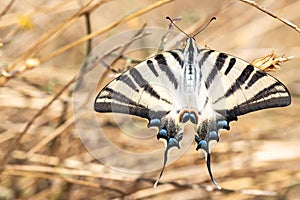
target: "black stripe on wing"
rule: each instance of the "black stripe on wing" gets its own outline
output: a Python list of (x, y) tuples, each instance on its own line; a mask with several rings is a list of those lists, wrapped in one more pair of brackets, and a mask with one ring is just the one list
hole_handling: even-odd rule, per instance
[[(169, 113), (169, 111), (165, 111), (161, 110), (162, 111), (156, 111), (149, 109), (149, 108), (137, 103), (119, 92), (116, 91), (107, 87), (105, 87), (98, 95), (94, 103), (94, 110), (98, 112), (110, 112), (128, 114), (138, 116), (143, 118), (147, 118), (149, 120), (155, 118), (159, 118), (159, 119), (163, 116)], [(102, 92), (107, 92), (107, 94), (103, 96)]]
[(183, 66), (183, 62), (178, 53), (174, 50), (172, 51), (168, 51), (174, 58), (178, 63), (180, 66)]
[(243, 103), (239, 105), (239, 109), (232, 109), (235, 110), (240, 115), (247, 113), (247, 107), (251, 109), (252, 110), (250, 111), (263, 109), (266, 108), (287, 106), (291, 103), (291, 99), (289, 94), (285, 86), (279, 82), (275, 82), (275, 83), (257, 93), (257, 94), (250, 99)]
[(223, 53), (219, 53), (219, 54), (214, 65), (214, 66), (209, 74), (207, 80), (206, 78), (205, 84), (206, 88), (209, 88), (210, 84), (214, 81), (215, 76), (217, 75), (218, 71), (220, 71), (224, 64), (228, 56), (228, 55)]
[[(280, 81), (243, 60), (220, 52), (211, 58), (215, 58), (215, 64), (210, 61), (199, 64), (204, 69), (206, 65), (211, 67), (205, 82), (206, 87), (213, 95), (217, 86), (218, 88), (218, 83), (228, 85), (219, 85), (219, 87), (225, 89), (224, 93), (216, 94), (220, 97), (211, 100), (213, 105), (216, 105), (216, 111), (226, 117), (230, 120), (235, 120), (240, 115), (259, 110), (268, 108), (288, 106), (291, 102), (291, 98), (288, 90)], [(212, 51), (207, 51), (202, 54), (202, 58), (211, 56)], [(214, 80), (218, 72), (223, 76), (218, 76), (222, 80)], [(214, 88), (210, 88), (213, 82), (214, 81), (219, 81)], [(222, 104), (224, 104), (224, 108), (222, 108)]]
[[(217, 110), (218, 113), (226, 113), (226, 117), (230, 119), (236, 119), (237, 116), (245, 114), (251, 112), (264, 109), (278, 107), (282, 107), (290, 105), (291, 99), (289, 92), (283, 84), (273, 77), (261, 71), (257, 71), (252, 76), (249, 76), (250, 68), (246, 69), (246, 67), (244, 73), (246, 77), (236, 82), (234, 88), (237, 88), (242, 90), (243, 94), (245, 94), (246, 90), (255, 85), (256, 81), (263, 79), (268, 80), (274, 83), (264, 88), (263, 88), (251, 97), (243, 102), (233, 107), (226, 110)], [(245, 83), (245, 81), (250, 78), (250, 80), (244, 90), (240, 87)], [(232, 89), (233, 87), (231, 87), (230, 92), (226, 93), (228, 97), (233, 94)]]
[(124, 83), (134, 90), (134, 91), (138, 92), (139, 90), (130, 78), (131, 77), (129, 77), (125, 74), (123, 74), (123, 75), (116, 78), (116, 80), (122, 81)]
[(146, 62), (151, 72), (157, 77), (159, 76), (158, 72), (157, 72), (153, 63), (152, 60), (147, 60), (147, 62)]
[[(225, 95), (216, 100), (214, 103), (216, 103), (222, 99), (227, 98), (235, 93), (238, 89), (242, 89), (242, 85), (245, 84), (246, 80), (250, 77), (251, 73), (254, 71), (254, 67), (251, 65), (247, 65), (244, 69), (240, 75), (237, 79), (226, 92)], [(258, 80), (257, 78), (256, 82)]]
[[(282, 107), (290, 105), (291, 101), (291, 100), (290, 96), (286, 96), (286, 91), (278, 91), (276, 90), (272, 92), (269, 91), (268, 92), (266, 88), (265, 90), (256, 95), (251, 99), (250, 99), (244, 103), (241, 104), (236, 106), (232, 109), (226, 110), (216, 110), (217, 112), (221, 114), (226, 113), (226, 116), (229, 121), (238, 119), (237, 118), (237, 116), (245, 114), (251, 112), (264, 109), (278, 107)], [(277, 97), (273, 97), (267, 98), (268, 97), (273, 94), (279, 95)], [(285, 94), (282, 97), (281, 94)], [(265, 100), (260, 100), (263, 99)]]
[(251, 78), (247, 84), (246, 89), (250, 88), (250, 87), (256, 83), (256, 81), (257, 81), (262, 78), (268, 75), (262, 71), (258, 70), (252, 75), (252, 76)]
[[(159, 54), (152, 58), (143, 62), (119, 76), (104, 87), (97, 96), (94, 103), (94, 109), (98, 112), (110, 112), (121, 113), (139, 116), (148, 119), (159, 118), (167, 114), (173, 105), (172, 100), (165, 97), (164, 96), (169, 94), (159, 93), (161, 89), (158, 87), (163, 87), (164, 83), (160, 77), (160, 74), (165, 74), (168, 80), (175, 89), (178, 87), (178, 81), (174, 73), (175, 69), (171, 69), (166, 60), (166, 56), (173, 58), (175, 66), (181, 69), (179, 63), (183, 63), (180, 55), (180, 51), (175, 50), (163, 54)], [(162, 83), (162, 86), (156, 85), (151, 85), (150, 81), (153, 82)]]
[(225, 71), (225, 75), (227, 75), (233, 67), (235, 65), (236, 61), (236, 60), (233, 56), (230, 60), (229, 64)]
[(174, 74), (171, 70), (167, 63), (166, 59), (165, 59), (164, 55), (160, 54), (159, 54), (154, 57), (154, 58), (157, 62), (160, 68), (164, 73), (165, 71), (165, 73), (170, 81), (174, 86), (175, 90), (176, 89), (178, 88), (178, 84), (179, 84), (177, 79), (176, 78)]
[(199, 62), (199, 68), (201, 68), (204, 63), (210, 55), (211, 54), (216, 51), (212, 50), (200, 49), (198, 53), (199, 53), (199, 54), (203, 52), (201, 51), (205, 51)]
[(153, 111), (144, 107), (138, 106), (124, 105), (120, 103), (108, 102), (103, 102), (99, 103), (95, 103), (95, 108), (94, 106), (95, 111), (100, 112), (110, 112), (126, 114), (138, 116), (149, 120), (150, 121), (152, 119), (161, 119), (161, 118), (169, 113), (169, 111)]
[(165, 101), (170, 104), (170, 102), (165, 100), (166, 99), (161, 98), (161, 97), (152, 87), (142, 76), (141, 74), (137, 69), (133, 68), (130, 70), (129, 71), (130, 75), (133, 77), (134, 81), (138, 84), (140, 88), (142, 88), (148, 93), (152, 96), (158, 99), (161, 99)]

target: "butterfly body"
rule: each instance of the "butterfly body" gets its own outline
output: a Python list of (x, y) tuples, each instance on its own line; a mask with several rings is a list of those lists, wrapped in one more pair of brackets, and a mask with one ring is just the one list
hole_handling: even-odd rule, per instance
[(286, 106), (290, 104), (291, 100), (288, 90), (281, 82), (243, 60), (233, 56), (213, 50), (207, 49), (199, 49), (194, 38), (190, 37), (186, 39), (186, 44), (184, 49), (171, 50), (157, 55), (139, 64), (112, 81), (101, 90), (95, 100), (94, 107), (97, 112), (112, 112), (128, 114), (137, 116), (148, 119), (148, 127), (153, 127), (158, 128), (157, 138), (162, 139), (166, 141), (166, 147), (164, 165), (166, 164), (168, 150), (173, 147), (180, 148), (180, 142), (183, 136), (183, 130), (184, 124), (189, 122), (194, 126), (195, 134), (196, 149), (202, 149), (206, 156), (207, 165), (209, 173), (213, 182), (219, 187), (212, 175), (210, 167), (210, 154), (212, 146), (219, 141), (219, 130), (224, 129), (229, 130), (229, 123), (233, 120), (237, 120), (238, 116), (254, 111), (268, 108)]

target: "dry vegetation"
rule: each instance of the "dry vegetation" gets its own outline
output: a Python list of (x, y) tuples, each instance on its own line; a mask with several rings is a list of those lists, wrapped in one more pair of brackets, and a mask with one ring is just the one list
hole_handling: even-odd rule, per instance
[[(1, 172), (0, 199), (172, 199), (300, 199), (300, 119), (300, 77), (300, 35), (297, 28), (284, 23), (287, 19), (295, 24), (300, 24), (300, 2), (296, 0), (262, 1), (257, 2), (272, 11), (279, 20), (243, 1), (234, 0), (160, 1), (117, 0), (89, 1), (85, 0), (19, 1), (8, 0), (0, 2), (0, 73), (0, 138)], [(72, 91), (75, 79), (80, 67), (91, 48), (110, 37), (123, 31), (143, 27), (146, 22), (148, 27), (168, 27), (168, 23), (165, 19), (166, 15), (174, 17), (182, 16), (182, 20), (177, 23), (189, 33), (196, 32), (212, 15), (218, 18), (207, 30), (197, 36), (198, 44), (235, 55), (249, 61), (268, 54), (273, 51), (280, 55), (294, 56), (295, 58), (283, 64), (280, 71), (270, 73), (286, 84), (292, 94), (292, 105), (288, 107), (266, 110), (240, 117), (238, 122), (232, 122), (230, 132), (223, 132), (220, 141), (213, 150), (212, 165), (214, 174), (221, 186), (229, 190), (216, 191), (210, 181), (203, 159), (199, 159), (199, 154), (193, 146), (179, 159), (167, 167), (158, 188), (152, 189), (160, 170), (135, 174), (116, 171), (104, 165), (89, 154), (82, 143), (76, 131), (72, 109)], [(142, 151), (160, 147), (154, 136), (152, 145), (138, 143), (123, 135), (109, 118), (104, 115), (96, 115), (105, 124), (104, 128), (114, 143), (131, 151)], [(103, 83), (110, 80), (112, 73), (108, 71), (102, 79)], [(93, 139), (93, 130), (86, 131)]]

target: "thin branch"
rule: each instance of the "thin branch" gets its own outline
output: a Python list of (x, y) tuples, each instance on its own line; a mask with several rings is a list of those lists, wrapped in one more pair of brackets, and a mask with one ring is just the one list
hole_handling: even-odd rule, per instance
[(62, 29), (71, 25), (75, 20), (79, 16), (84, 12), (87, 7), (91, 4), (93, 0), (90, 0), (83, 6), (74, 14), (72, 16), (61, 23), (58, 24), (40, 37), (33, 45), (29, 48), (18, 58), (15, 61), (10, 67), (10, 70), (12, 70), (16, 67), (18, 63), (25, 60), (30, 57), (34, 57), (35, 53), (41, 51), (41, 48), (46, 45), (45, 43)]
[(154, 3), (131, 14), (129, 15), (128, 16), (116, 21), (100, 30), (93, 32), (90, 34), (64, 46), (45, 56), (40, 58), (41, 62), (44, 62), (55, 57), (60, 54), (82, 43), (103, 33), (108, 31), (122, 23), (126, 22), (130, 20), (146, 13), (150, 11), (167, 3), (174, 1), (175, 0), (161, 0), (159, 1)]
[(124, 45), (119, 47), (121, 47), (121, 49), (118, 56), (117, 55), (116, 59), (110, 64), (113, 65), (118, 61), (116, 60), (120, 59), (128, 47), (135, 41), (147, 35), (147, 33), (143, 34), (143, 32), (147, 24), (145, 23), (144, 23), (141, 28), (127, 43), (123, 44)]
[(59, 175), (50, 175), (46, 173), (37, 172), (31, 173), (21, 171), (9, 170), (10, 171), (5, 171), (4, 175), (17, 176), (29, 177), (36, 178), (40, 178), (52, 180), (57, 180), (57, 179), (62, 181), (78, 185), (94, 188), (98, 189), (101, 188), (107, 190), (108, 190), (119, 193), (119, 194), (124, 195), (124, 192), (118, 189), (110, 187), (102, 186), (102, 185), (98, 183), (94, 183), (90, 181), (88, 181), (77, 179)]
[[(81, 80), (83, 79), (79, 78), (87, 72), (90, 71), (95, 67), (96, 67), (98, 63), (100, 63), (104, 65), (107, 69), (103, 74), (102, 76), (106, 76), (109, 71), (114, 71), (113, 67), (112, 69), (111, 66), (112, 65), (114, 65), (117, 60), (121, 58), (122, 58), (123, 54), (128, 47), (135, 41), (143, 37), (148, 35), (150, 33), (143, 33), (146, 24), (143, 24), (142, 28), (127, 42), (123, 44), (121, 44), (115, 47), (111, 50), (107, 52), (99, 58), (97, 58), (92, 62), (95, 63), (91, 65), (87, 70), (86, 66), (81, 72), (81, 74), (78, 79), (77, 84), (75, 87), (76, 88), (81, 84)], [(118, 51), (119, 51), (112, 63), (110, 65), (106, 63), (102, 60), (106, 58), (105, 57), (109, 56), (115, 52)], [(102, 79), (101, 78), (99, 84), (104, 80)]]
[[(45, 62), (76, 46), (89, 40), (103, 33), (108, 31), (122, 23), (126, 22), (146, 13), (161, 6), (175, 0), (161, 0), (154, 3), (131, 14), (111, 24), (100, 30), (91, 33), (85, 36), (54, 51), (39, 59), (38, 58), (39, 63)], [(83, 7), (75, 14), (65, 22), (58, 25), (54, 28), (49, 31), (38, 40), (37, 42), (18, 58), (15, 61), (10, 67), (10, 70), (12, 70), (16, 67), (18, 63), (32, 57), (36, 57), (41, 50), (42, 45), (46, 46), (44, 43), (53, 35), (63, 27), (70, 24), (79, 16), (80, 16), (86, 12), (89, 12), (90, 9), (87, 9), (87, 3), (83, 9)], [(0, 75), (0, 86), (4, 85), (10, 78), (21, 73), (17, 70), (14, 74), (14, 76), (6, 77)], [(25, 68), (22, 72), (32, 68)], [(95, 9), (93, 5), (91, 9)], [(92, 1), (90, 0), (89, 3)], [(38, 51), (34, 50), (37, 49)]]
[[(89, 178), (98, 178), (110, 180), (123, 181), (130, 182), (135, 180), (134, 176), (132, 177), (124, 177), (123, 175), (117, 174), (114, 172), (109, 170), (99, 171), (99, 168), (105, 168), (104, 166), (99, 164), (95, 166), (95, 165), (91, 163), (79, 162), (82, 164), (76, 166), (68, 164), (69, 167), (64, 167), (67, 162), (66, 159), (62, 164), (60, 161), (59, 165), (55, 166), (48, 165), (42, 164), (44, 165), (32, 165), (34, 164), (28, 165), (24, 164), (20, 165), (16, 164), (12, 165), (6, 165), (3, 175), (4, 175), (8, 172), (12, 172), (19, 171), (33, 173), (33, 174), (39, 172), (52, 174), (56, 174), (58, 175), (63, 174), (68, 177), (77, 176)], [(80, 166), (84, 166), (85, 167), (80, 167)]]
[[(81, 8), (72, 15), (72, 16), (60, 23), (55, 26), (45, 33), (32, 45), (25, 51), (16, 59), (14, 61), (9, 67), (8, 72), (9, 76), (3, 76), (3, 74), (0, 74), (0, 86), (5, 84), (10, 78), (15, 77), (15, 76), (24, 72), (29, 69), (32, 69), (32, 67), (27, 67), (26, 62), (28, 59), (33, 58), (37, 60), (40, 65), (41, 61), (37, 58), (36, 58), (39, 53), (44, 49), (48, 46), (47, 45), (56, 39), (62, 34), (63, 30), (64, 30), (75, 22), (77, 18), (83, 15), (88, 12), (90, 13), (91, 12), (98, 7), (104, 3), (108, 2), (110, 0), (103, 0), (93, 5), (92, 6), (93, 0), (89, 0), (87, 3), (80, 7)], [(18, 65), (19, 63), (24, 62), (25, 60), (25, 62), (22, 66), (17, 69), (15, 69)]]
[(15, 1), (16, 0), (11, 0), (7, 5), (1, 12), (0, 14), (0, 18), (1, 20), (1, 16), (2, 18), (9, 10), (12, 6)]
[[(250, 190), (252, 189), (247, 190), (241, 189), (243, 190), (235, 190), (222, 188), (221, 190), (217, 189), (217, 188), (210, 185), (203, 185), (203, 183), (195, 184), (181, 184), (177, 182), (171, 181), (167, 182), (161, 182), (160, 186), (165, 185), (169, 185), (174, 186), (166, 189), (169, 190), (174, 190), (179, 188), (183, 189), (187, 189), (202, 190), (209, 192), (221, 192), (225, 194), (234, 193), (241, 194), (245, 194), (255, 196), (264, 196), (273, 197), (278, 195), (278, 193), (273, 191), (263, 190), (254, 190), (256, 189)], [(130, 193), (125, 197), (129, 197), (129, 199), (136, 199), (138, 194), (140, 191), (136, 192)], [(137, 182), (141, 181), (148, 182), (152, 184), (156, 180), (144, 178), (140, 178), (136, 180)], [(151, 193), (143, 192), (144, 196), (142, 196), (144, 198), (154, 192), (152, 191), (149, 192)], [(151, 189), (149, 188), (144, 189), (146, 190), (150, 190)], [(166, 192), (166, 190), (162, 190), (162, 192)], [(141, 198), (141, 196), (137, 197)]]
[(244, 3), (248, 4), (256, 8), (265, 13), (278, 20), (282, 22), (288, 26), (295, 30), (299, 33), (300, 33), (300, 28), (299, 28), (294, 24), (288, 20), (285, 19), (280, 17), (271, 11), (270, 11), (264, 7), (259, 5), (254, 1), (248, 0), (238, 0)]
[[(91, 33), (91, 27), (90, 16), (90, 12), (86, 12), (84, 15), (85, 18), (86, 28), (87, 35)], [(92, 49), (92, 39), (89, 39), (87, 42), (86, 56), (88, 56)]]
[(0, 175), (3, 171), (4, 167), (8, 160), (11, 156), (11, 154), (17, 147), (23, 137), (26, 133), (37, 118), (44, 113), (53, 102), (58, 99), (58, 98), (70, 85), (76, 81), (76, 76), (75, 76), (54, 96), (52, 98), (47, 104), (34, 115), (32, 119), (28, 122), (23, 130), (20, 134), (16, 136), (16, 138), (12, 143), (8, 149), (6, 153), (1, 160), (0, 165)]
[[(42, 108), (34, 116), (26, 125), (22, 132), (18, 135), (17, 135), (15, 140), (12, 143), (8, 149), (8, 150), (4, 156), (1, 160), (0, 165), (0, 173), (2, 173), (5, 165), (10, 157), (12, 153), (17, 147), (23, 137), (27, 132), (37, 118), (43, 114), (50, 106), (54, 101), (58, 99), (61, 94), (72, 84), (77, 80), (81, 78), (81, 76), (77, 77), (78, 76), (74, 76), (59, 92), (55, 94), (51, 100)], [(35, 148), (34, 147), (34, 151), (29, 151), (27, 155), (25, 156), (29, 156), (37, 150), (41, 148), (41, 146), (42, 146), (55, 137), (59, 134), (60, 134), (63, 129), (70, 125), (69, 123), (73, 120), (68, 120), (68, 123), (66, 123), (60, 127), (60, 128), (55, 131), (55, 134), (53, 134), (48, 138), (44, 140), (43, 141), (40, 145)], [(123, 49), (120, 51), (125, 51), (125, 49), (134, 41), (144, 36), (146, 34), (142, 34), (139, 30), (139, 35), (135, 35), (131, 40), (123, 45), (118, 46), (117, 49), (113, 50), (117, 50), (121, 48)], [(89, 71), (98, 65), (95, 65), (88, 69), (88, 71)], [(107, 57), (108, 54), (103, 55)], [(145, 25), (144, 23), (143, 27), (144, 29)], [(109, 52), (112, 53), (113, 51)]]
[(35, 153), (45, 146), (46, 144), (59, 135), (64, 131), (71, 125), (74, 123), (74, 115), (71, 116), (71, 117), (60, 126), (54, 130), (51, 134), (48, 135), (44, 138), (36, 145), (27, 152), (25, 156), (26, 158), (30, 157)]

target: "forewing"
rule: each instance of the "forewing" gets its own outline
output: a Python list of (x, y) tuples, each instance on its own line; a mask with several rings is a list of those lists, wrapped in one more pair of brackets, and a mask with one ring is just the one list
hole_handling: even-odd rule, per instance
[(230, 55), (212, 50), (205, 50), (201, 50), (200, 56), (203, 62), (199, 64), (205, 86), (209, 94), (209, 101), (214, 110), (232, 120), (237, 118), (237, 116), (258, 110), (275, 107), (280, 107), (289, 105), (291, 102), (291, 97), (286, 87), (278, 80), (272, 76), (255, 67), (243, 60)]
[(169, 52), (165, 52), (142, 62), (133, 68), (124, 73), (112, 81), (101, 90), (95, 99), (94, 108), (96, 112), (108, 112), (123, 113), (137, 116), (149, 119), (156, 118), (160, 118), (179, 106), (180, 102), (176, 101), (178, 93), (182, 55), (181, 50), (174, 50)]

